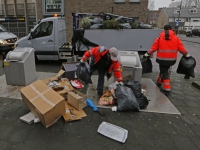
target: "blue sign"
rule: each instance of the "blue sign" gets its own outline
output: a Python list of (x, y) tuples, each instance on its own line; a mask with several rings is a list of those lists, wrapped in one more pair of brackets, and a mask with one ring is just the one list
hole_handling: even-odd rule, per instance
[(177, 21), (176, 24), (177, 27), (179, 25), (179, 21)]

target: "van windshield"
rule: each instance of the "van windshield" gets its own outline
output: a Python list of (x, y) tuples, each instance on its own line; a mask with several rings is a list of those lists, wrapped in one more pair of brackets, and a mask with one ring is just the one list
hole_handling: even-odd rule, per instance
[(4, 26), (0, 24), (0, 32), (8, 32), (8, 31)]

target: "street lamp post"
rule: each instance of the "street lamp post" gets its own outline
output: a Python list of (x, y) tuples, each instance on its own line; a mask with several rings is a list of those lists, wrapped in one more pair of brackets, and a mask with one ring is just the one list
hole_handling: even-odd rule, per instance
[[(178, 34), (179, 24), (180, 15), (182, 6), (182, 0), (181, 0), (180, 4), (180, 8), (178, 16), (178, 21), (176, 23), (176, 28), (177, 26), (176, 33), (177, 34)], [(171, 0), (173, 1), (175, 0)]]

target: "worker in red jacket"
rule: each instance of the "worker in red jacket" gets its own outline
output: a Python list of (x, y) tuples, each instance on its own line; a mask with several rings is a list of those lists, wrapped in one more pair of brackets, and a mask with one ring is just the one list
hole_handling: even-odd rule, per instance
[(160, 72), (157, 79), (157, 85), (160, 86), (161, 86), (161, 93), (162, 91), (165, 95), (169, 95), (170, 93), (171, 88), (170, 83), (169, 75), (168, 71), (170, 67), (176, 63), (177, 56), (177, 52), (179, 52), (185, 56), (185, 57), (189, 57), (190, 56), (188, 52), (183, 45), (181, 41), (171, 29), (171, 26), (169, 25), (165, 25), (164, 27), (164, 31), (160, 33), (159, 37), (155, 39), (155, 40), (152, 46), (151, 47), (143, 57), (145, 58), (148, 57), (155, 52), (157, 52), (156, 62), (159, 64)]
[(120, 85), (123, 85), (121, 72), (120, 71), (120, 64), (118, 60), (118, 50), (114, 47), (113, 47), (109, 49), (103, 46), (97, 46), (99, 47), (95, 47), (87, 51), (86, 51), (81, 60), (81, 64), (85, 62), (91, 57), (89, 73), (90, 73), (90, 77), (94, 72), (94, 71), (98, 70), (98, 79), (97, 90), (99, 97), (101, 97), (103, 93), (104, 81), (104, 77), (106, 73), (108, 79), (111, 77), (112, 73), (113, 72), (116, 79)]

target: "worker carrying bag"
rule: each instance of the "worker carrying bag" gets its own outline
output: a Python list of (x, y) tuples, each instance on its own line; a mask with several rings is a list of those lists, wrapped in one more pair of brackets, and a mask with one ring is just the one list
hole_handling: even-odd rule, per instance
[(194, 57), (190, 56), (190, 57), (181, 56), (183, 57), (181, 58), (177, 69), (177, 73), (187, 75), (192, 77), (195, 78), (195, 76), (194, 69), (196, 65), (196, 61)]
[(147, 58), (142, 58), (140, 59), (142, 67), (142, 74), (149, 73), (153, 72), (152, 71), (152, 63), (150, 58), (149, 57)]
[(138, 103), (133, 92), (129, 87), (123, 86), (118, 86), (115, 92), (115, 95), (117, 99), (117, 110), (120, 111), (128, 111), (132, 110), (136, 111), (140, 111), (140, 108)]

